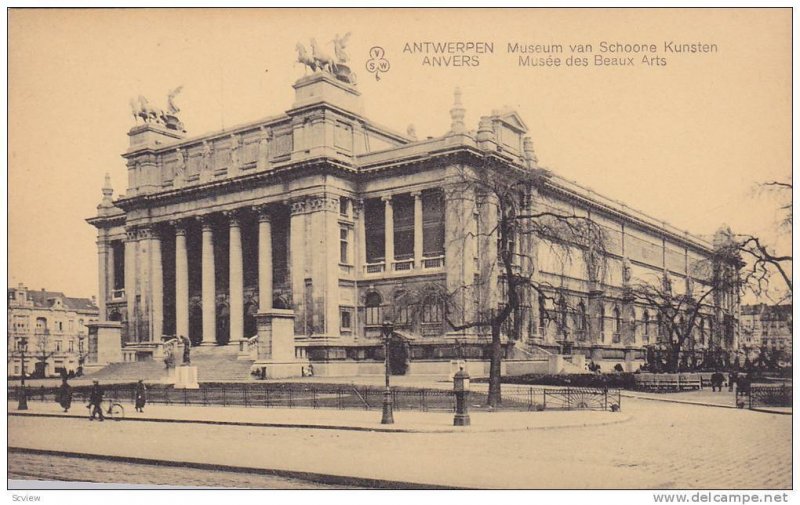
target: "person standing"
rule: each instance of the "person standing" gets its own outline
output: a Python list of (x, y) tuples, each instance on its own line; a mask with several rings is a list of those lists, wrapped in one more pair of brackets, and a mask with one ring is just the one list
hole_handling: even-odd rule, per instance
[(104, 417), (101, 404), (103, 400), (104, 392), (98, 380), (94, 380), (92, 388), (90, 392), (89, 404), (88, 407), (92, 408), (91, 412), (90, 421), (94, 420), (96, 415), (99, 415), (99, 421), (104, 421)]
[(143, 380), (139, 380), (136, 386), (135, 393), (135, 408), (137, 412), (143, 412), (143, 409), (146, 403), (146, 388), (143, 382)]
[(732, 393), (734, 389), (734, 385), (738, 384), (738, 372), (734, 370), (733, 370), (729, 372), (728, 377), (728, 391)]
[(70, 409), (73, 395), (72, 388), (68, 383), (66, 377), (62, 378), (62, 383), (59, 389), (59, 405), (63, 408), (65, 413)]

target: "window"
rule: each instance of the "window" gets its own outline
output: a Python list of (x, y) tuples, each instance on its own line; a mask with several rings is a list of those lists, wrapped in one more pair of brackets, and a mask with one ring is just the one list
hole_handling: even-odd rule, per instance
[(393, 212), (394, 240), (394, 250), (396, 259), (405, 259), (412, 258), (414, 254), (414, 198), (407, 194), (401, 195), (394, 195), (392, 199)]
[(650, 317), (648, 311), (645, 310), (643, 314), (643, 339), (645, 342), (649, 341), (649, 335)]
[(394, 322), (396, 326), (406, 326), (410, 324), (409, 306), (406, 300), (404, 300), (405, 292), (403, 291), (398, 291), (394, 297)]
[(62, 349), (62, 341), (58, 340), (56, 340), (55, 343), (55, 352), (60, 352)]
[(340, 205), (340, 215), (345, 216), (349, 215), (349, 210), (350, 202), (349, 198), (345, 197), (340, 197), (339, 201)]
[(423, 217), (423, 256), (430, 257), (440, 256), (444, 254), (444, 199), (441, 191), (428, 191), (422, 193)]
[(349, 232), (348, 228), (344, 226), (340, 228), (340, 263), (345, 264), (349, 264), (349, 256), (348, 252), (349, 248), (349, 239), (348, 241)]
[(578, 336), (580, 340), (585, 340), (586, 334), (586, 311), (585, 306), (582, 301), (578, 303), (577, 312), (577, 324)]
[(343, 331), (348, 332), (352, 331), (353, 307), (340, 307), (340, 329)]
[(422, 323), (442, 323), (442, 307), (438, 300), (429, 297), (424, 300), (422, 308)]
[(565, 300), (563, 296), (559, 298), (558, 305), (559, 328), (561, 335), (566, 336), (568, 332), (569, 326), (568, 328), (567, 311), (567, 305)]
[(546, 308), (545, 301), (544, 297), (540, 295), (538, 298), (539, 322), (541, 330), (543, 334), (547, 325), (547, 313)]
[(618, 343), (621, 339), (620, 330), (621, 332), (621, 320), (619, 308), (615, 307), (612, 312), (613, 324), (613, 342)]
[(382, 297), (376, 292), (371, 292), (366, 295), (365, 304), (366, 325), (371, 326), (378, 326), (382, 324)]
[(385, 229), (385, 217), (384, 202), (379, 199), (369, 199), (365, 201), (364, 209), (366, 250), (366, 257), (367, 263), (377, 263), (384, 260), (385, 252), (385, 243), (384, 239)]
[(69, 340), (68, 343), (68, 351), (70, 352), (74, 352), (74, 340)]

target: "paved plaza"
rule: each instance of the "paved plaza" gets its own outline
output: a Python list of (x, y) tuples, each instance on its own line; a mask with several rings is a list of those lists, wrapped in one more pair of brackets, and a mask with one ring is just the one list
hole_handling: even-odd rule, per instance
[[(92, 423), (80, 418), (9, 416), (9, 446), (80, 453), (312, 473), (420, 484), (472, 488), (699, 488), (783, 489), (791, 487), (791, 416), (713, 407), (625, 398), (622, 414), (583, 412), (484, 413), (473, 416), (473, 428), (463, 433), (451, 433), (448, 414), (399, 412), (396, 428), (416, 429), (416, 433), (335, 429), (335, 424), (380, 428), (379, 413), (326, 410), (148, 406), (144, 415), (153, 421)], [(252, 424), (238, 425), (174, 422), (199, 417)], [(31, 413), (54, 414), (52, 406), (31, 401)], [(317, 423), (329, 429), (291, 427)], [(281, 421), (289, 427), (264, 426)]]

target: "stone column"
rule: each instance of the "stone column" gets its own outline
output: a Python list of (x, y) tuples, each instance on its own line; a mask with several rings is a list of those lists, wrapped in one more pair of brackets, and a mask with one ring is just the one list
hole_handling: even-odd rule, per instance
[[(115, 280), (115, 271), (114, 267), (115, 261), (114, 248), (111, 240), (107, 240), (106, 272), (106, 292), (107, 296), (110, 294), (113, 300), (113, 292), (115, 288), (116, 281)], [(104, 316), (101, 309), (101, 316)]]
[(308, 335), (313, 329), (308, 317), (312, 308), (307, 302), (313, 292), (313, 283), (310, 287), (306, 283), (306, 279), (310, 280), (311, 275), (308, 266), (307, 255), (310, 259), (306, 221), (306, 204), (305, 199), (287, 202), (291, 212), (290, 227), (289, 254), (293, 305), (296, 316), (294, 322), (296, 335)]
[(273, 295), (273, 271), (272, 248), (272, 237), (271, 216), (265, 206), (260, 206), (255, 209), (258, 213), (258, 271), (259, 293), (259, 312), (266, 312), (272, 309)]
[(243, 266), (241, 232), (241, 226), (238, 214), (234, 212), (227, 212), (226, 216), (229, 222), (229, 287), (230, 321), (230, 343), (235, 345), (244, 338), (243, 322)]
[(417, 191), (410, 194), (414, 197), (414, 264), (416, 269), (422, 269), (423, 247), (423, 208), (421, 192)]
[(125, 291), (127, 310), (127, 333), (126, 338), (127, 342), (137, 342), (136, 319), (135, 315), (136, 307), (136, 255), (137, 245), (135, 228), (128, 228), (126, 234), (126, 240), (124, 250), (124, 278)]
[(202, 220), (202, 281), (201, 285), (202, 295), (202, 328), (203, 332), (201, 345), (216, 345), (216, 333), (215, 274), (212, 224), (210, 220), (210, 216), (204, 216)]
[[(106, 240), (105, 231), (100, 231), (97, 242), (98, 250), (98, 273), (99, 277), (98, 294), (98, 304), (100, 320), (107, 320), (106, 307), (106, 302), (108, 295), (109, 270), (108, 267), (108, 253), (111, 248)], [(113, 266), (111, 270), (113, 273)]]
[(381, 197), (385, 204), (385, 271), (388, 272), (392, 271), (394, 259), (394, 241), (393, 218), (393, 210), (391, 196)]
[(175, 243), (175, 273), (176, 277), (175, 298), (176, 336), (183, 336), (188, 337), (189, 329), (189, 300), (188, 277), (188, 258), (186, 236), (187, 231), (185, 222), (179, 221), (174, 221), (175, 231), (176, 236)]
[(151, 290), (151, 325), (150, 340), (154, 342), (159, 342), (163, 334), (163, 273), (161, 249), (161, 240), (157, 229), (154, 229), (150, 240), (150, 244), (151, 253), (150, 258), (151, 262), (150, 266), (151, 280), (150, 286)]

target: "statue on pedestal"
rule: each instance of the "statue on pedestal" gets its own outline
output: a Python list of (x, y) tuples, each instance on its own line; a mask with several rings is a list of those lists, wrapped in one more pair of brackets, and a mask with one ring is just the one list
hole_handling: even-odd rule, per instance
[(182, 366), (188, 366), (191, 362), (190, 358), (191, 346), (191, 342), (189, 338), (182, 335), (178, 338), (180, 338), (184, 346)]

